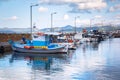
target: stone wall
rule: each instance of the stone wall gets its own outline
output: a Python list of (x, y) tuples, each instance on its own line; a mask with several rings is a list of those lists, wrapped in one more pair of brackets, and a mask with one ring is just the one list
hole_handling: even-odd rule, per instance
[(22, 39), (22, 36), (25, 36), (27, 38), (25, 39), (30, 39), (30, 34), (10, 34), (0, 33), (0, 42), (6, 42), (11, 39), (14, 41), (18, 41)]
[(120, 38), (120, 33), (113, 33), (114, 38)]

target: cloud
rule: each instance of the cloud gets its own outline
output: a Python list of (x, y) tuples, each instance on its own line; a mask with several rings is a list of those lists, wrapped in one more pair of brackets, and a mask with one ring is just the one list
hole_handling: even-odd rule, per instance
[(110, 0), (108, 1), (115, 2), (120, 1), (118, 0)]
[(47, 4), (60, 5), (73, 3), (78, 3), (84, 0), (40, 0), (40, 3), (43, 4)]
[(115, 0), (108, 0), (112, 2), (117, 1)]
[(17, 20), (19, 18), (16, 16), (11, 16), (13, 17), (6, 18), (3, 20)]
[(95, 2), (91, 2), (81, 3), (78, 4), (78, 8), (81, 9), (85, 9), (83, 10), (88, 9), (101, 9), (106, 7), (108, 5), (104, 2), (98, 2), (100, 1), (97, 2), (96, 0)]
[(110, 7), (109, 10), (109, 12), (114, 12), (115, 10), (115, 8), (114, 7)]
[(72, 10), (68, 12), (74, 12), (72, 13), (77, 12), (89, 12), (90, 14), (90, 10), (100, 10), (106, 7), (107, 5), (107, 3), (102, 0), (40, 0), (40, 3), (43, 4), (50, 4), (59, 5), (63, 5), (68, 4), (70, 8), (71, 6)]
[(102, 2), (104, 0), (40, 0), (40, 3), (43, 4), (55, 4), (59, 5), (64, 4), (73, 4), (71, 3), (76, 4), (81, 3), (94, 2)]
[(108, 26), (110, 24), (114, 26), (116, 25), (120, 25), (120, 20), (118, 19), (113, 19), (115, 20), (110, 20)]
[(120, 10), (120, 4), (118, 4), (113, 7), (117, 10)]
[(11, 20), (17, 20), (19, 18), (17, 16), (13, 16), (7, 19)]
[(64, 20), (68, 20), (69, 19), (69, 15), (65, 14), (64, 16)]
[(38, 9), (40, 12), (45, 12), (49, 10), (47, 9), (49, 8), (41, 7)]
[[(78, 3), (78, 4), (76, 4), (76, 6), (73, 6), (74, 9), (73, 9), (74, 12), (75, 8), (78, 9), (78, 11), (82, 11), (82, 12), (84, 11), (90, 13), (92, 10), (97, 10), (98, 11), (98, 10), (101, 10), (106, 7), (107, 5), (105, 2), (99, 1), (96, 0), (96, 1), (93, 1), (93, 2), (92, 1), (86, 2), (85, 3)], [(74, 7), (76, 7), (74, 8)]]
[(115, 25), (120, 25), (120, 20), (115, 20)]
[(117, 19), (120, 19), (120, 14), (118, 14), (114, 17)]
[[(91, 2), (87, 1), (89, 2), (75, 4), (74, 6), (72, 5), (74, 8), (74, 10), (73, 8), (71, 12), (85, 12), (89, 13), (93, 10), (98, 10), (99, 11), (110, 6), (107, 5), (110, 4), (107, 2), (113, 2), (115, 3), (110, 3), (111, 4), (115, 5), (113, 6), (111, 6), (108, 11), (109, 12), (111, 12), (120, 11), (120, 1), (118, 0), (105, 0), (106, 2), (103, 1), (103, 0), (99, 1), (101, 0), (97, 1), (97, 0), (96, 1), (92, 0), (94, 1), (91, 0)], [(75, 7), (75, 5), (76, 5), (76, 6)]]
[(116, 4), (115, 6), (111, 6), (109, 9), (109, 13), (110, 12), (120, 11), (120, 4)]
[(86, 13), (89, 13), (90, 15), (91, 11), (89, 10), (80, 10), (76, 8), (75, 8), (70, 11), (67, 12), (74, 13), (84, 13), (82, 14)]
[(72, 13), (91, 13), (91, 11), (87, 9), (79, 9), (78, 5), (76, 4), (72, 4), (68, 5), (72, 8), (72, 10), (68, 12)]
[(98, 15), (96, 15), (95, 18), (102, 18), (102, 16)]
[(43, 4), (59, 4), (57, 5), (61, 4), (64, 4), (64, 1), (62, 0), (40, 0), (40, 3)]

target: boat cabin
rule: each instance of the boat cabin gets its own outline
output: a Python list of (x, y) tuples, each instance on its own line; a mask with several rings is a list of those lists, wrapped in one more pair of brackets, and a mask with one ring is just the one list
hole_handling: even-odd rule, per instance
[(37, 33), (33, 34), (32, 39), (32, 44), (35, 46), (45, 46), (49, 45), (49, 44), (57, 41), (57, 36), (61, 34), (60, 33), (54, 32), (48, 32), (44, 33)]

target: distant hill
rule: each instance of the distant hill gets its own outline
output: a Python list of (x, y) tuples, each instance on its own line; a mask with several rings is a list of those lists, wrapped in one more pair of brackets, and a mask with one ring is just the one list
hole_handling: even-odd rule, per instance
[[(76, 27), (76, 31), (79, 32), (83, 30), (84, 29), (89, 30), (87, 31), (94, 30), (103, 30), (110, 31), (118, 29), (120, 29), (120, 26), (115, 27), (113, 26), (104, 26), (102, 27), (95, 26), (91, 27)], [(65, 25), (67, 26), (60, 27), (56, 27), (55, 26), (54, 31), (63, 32), (74, 32), (75, 31), (75, 27), (70, 25)], [(50, 31), (50, 28), (43, 28), (45, 29), (41, 29), (39, 30), (45, 32)]]
[[(95, 26), (93, 27), (76, 27), (76, 31), (79, 32), (83, 30), (81, 29), (85, 29), (89, 31), (92, 30), (104, 30), (109, 31), (113, 30), (120, 29), (120, 26), (115, 26), (117, 27), (111, 26), (107, 26), (99, 27)], [(30, 33), (31, 31), (31, 29), (29, 28), (0, 28), (0, 33)], [(67, 26), (59, 27), (54, 27), (54, 31), (61, 32), (74, 32), (75, 31), (75, 27), (70, 25), (65, 25)], [(51, 28), (45, 28), (41, 29), (34, 29), (32, 30), (43, 32), (49, 32)]]
[(69, 25), (66, 26), (60, 28), (64, 29), (62, 30), (66, 30), (73, 29), (73, 26)]
[[(73, 30), (73, 27), (70, 25), (66, 25), (68, 26), (58, 27), (54, 27), (54, 31), (66, 31)], [(40, 31), (46, 32), (51, 30), (51, 28), (43, 28), (45, 29), (40, 29)]]
[[(75, 27), (70, 25), (65, 25), (67, 26), (60, 27), (56, 27), (55, 26), (54, 31), (63, 32), (74, 32), (75, 31)], [(85, 29), (84, 28), (88, 30), (88, 31), (92, 29), (93, 30), (95, 30), (99, 28), (97, 27), (91, 27), (93, 28), (87, 27), (76, 27), (76, 31), (79, 32), (83, 30), (81, 29)], [(43, 28), (45, 29), (41, 29), (39, 30), (45, 32), (50, 31), (50, 28)]]

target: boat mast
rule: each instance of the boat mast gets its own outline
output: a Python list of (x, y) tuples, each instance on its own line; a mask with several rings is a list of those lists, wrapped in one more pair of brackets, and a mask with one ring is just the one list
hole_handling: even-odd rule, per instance
[(31, 33), (31, 40), (32, 38), (32, 33), (33, 35), (32, 30), (33, 32), (32, 23), (32, 7), (37, 6), (39, 6), (39, 4), (32, 4), (34, 5), (30, 5), (30, 21)]

